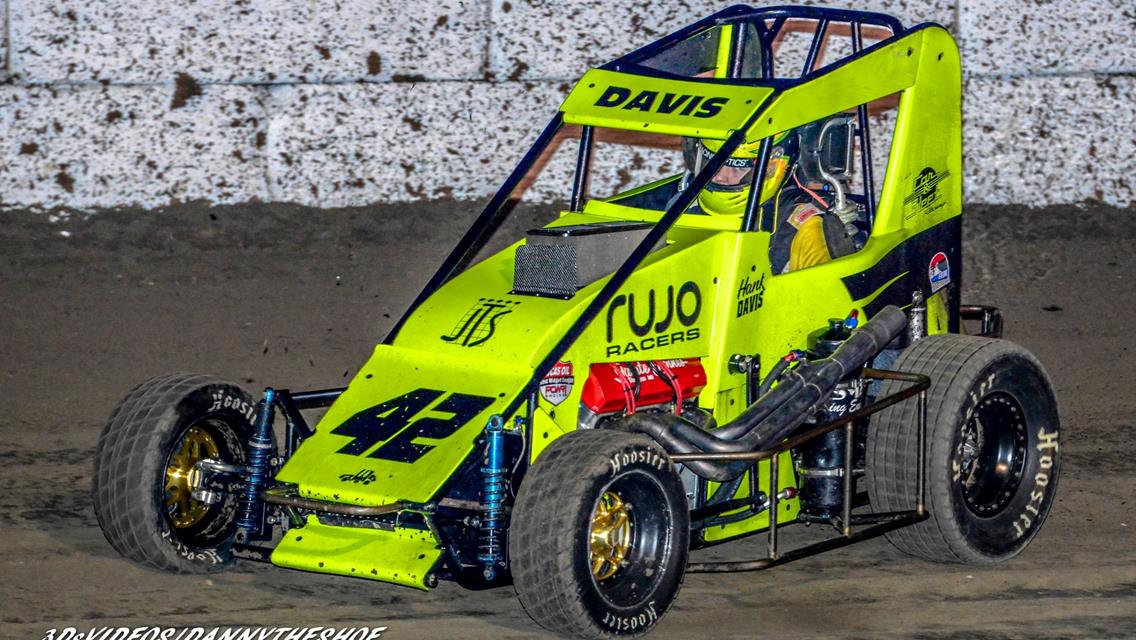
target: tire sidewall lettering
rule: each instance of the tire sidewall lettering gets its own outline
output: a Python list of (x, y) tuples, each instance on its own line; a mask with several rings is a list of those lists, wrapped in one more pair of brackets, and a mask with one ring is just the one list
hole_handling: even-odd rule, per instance
[(645, 604), (636, 612), (629, 613), (610, 610), (605, 610), (600, 620), (601, 625), (610, 631), (617, 633), (629, 632), (633, 633), (651, 626), (658, 620), (659, 615), (655, 608), (655, 601), (651, 600)]
[(249, 399), (236, 395), (224, 388), (215, 388), (209, 391), (209, 395), (211, 402), (208, 410), (210, 413), (219, 412), (225, 410), (231, 410), (239, 414), (251, 425), (255, 417), (256, 404)]
[(658, 472), (668, 469), (673, 471), (673, 466), (667, 456), (657, 448), (644, 446), (625, 449), (610, 456), (608, 463), (609, 478), (614, 478), (623, 473), (634, 468), (648, 467)]
[[(1036, 533), (1053, 497), (1055, 481), (1054, 471), (1059, 461), (1057, 453), (1058, 428), (1045, 417), (1048, 406), (1040, 407), (1032, 399), (1042, 396), (1038, 392), (1044, 383), (1032, 367), (997, 367), (1008, 360), (997, 360), (976, 378), (976, 382), (966, 397), (947, 460), (947, 471), (952, 489), (952, 499), (956, 522), (968, 539), (974, 539), (980, 551), (983, 544), (995, 549), (1021, 547)], [(999, 512), (979, 522), (966, 505), (960, 486), (961, 468), (958, 462), (962, 444), (962, 432), (983, 401), (996, 391), (1014, 397), (1024, 414), (1026, 434), (1025, 461), (1020, 481), (1010, 502)], [(1026, 363), (1018, 360), (1012, 364), (1021, 365)], [(1021, 375), (1024, 368), (1028, 375)]]
[(216, 565), (223, 565), (227, 561), (222, 554), (226, 549), (226, 545), (220, 545), (216, 547), (200, 548), (191, 547), (177, 538), (170, 527), (163, 519), (160, 533), (161, 537), (177, 555), (185, 559), (199, 564)]

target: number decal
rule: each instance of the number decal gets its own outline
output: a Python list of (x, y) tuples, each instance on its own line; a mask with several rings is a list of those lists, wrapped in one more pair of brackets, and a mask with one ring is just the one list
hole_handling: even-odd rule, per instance
[[(436, 446), (413, 442), (417, 438), (443, 439), (450, 436), (492, 404), (495, 398), (468, 394), (454, 393), (442, 397), (446, 392), (422, 388), (361, 411), (330, 432), (335, 434), (352, 437), (352, 441), (340, 448), (337, 452), (350, 455), (364, 455), (380, 442), (386, 442), (367, 457), (410, 463), (415, 462)], [(451, 414), (449, 418), (423, 417), (411, 422), (412, 418), (428, 407), (430, 412)], [(439, 398), (443, 399), (431, 407)]]
[(362, 455), (376, 444), (391, 437), (404, 428), (414, 416), (444, 393), (443, 391), (423, 388), (408, 393), (370, 408), (362, 410), (334, 429), (331, 433), (355, 438), (339, 449), (338, 453), (353, 455)]

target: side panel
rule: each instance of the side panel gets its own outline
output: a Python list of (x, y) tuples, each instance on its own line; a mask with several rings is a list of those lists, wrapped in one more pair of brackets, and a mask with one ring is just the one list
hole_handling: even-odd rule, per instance
[(688, 358), (703, 358), (704, 364), (713, 361), (712, 335), (719, 329), (716, 310), (723, 300), (718, 277), (722, 234), (712, 235), (706, 232), (674, 230), (670, 247), (656, 253), (638, 270), (565, 355), (562, 360), (571, 364), (574, 375), (571, 392), (555, 404), (543, 397), (538, 400), (540, 410), (535, 425), (531, 453), (535, 458), (556, 437), (576, 428), (582, 389), (592, 363)]
[(876, 227), (885, 233), (904, 228), (915, 234), (962, 213), (961, 73), (957, 47), (948, 33), (937, 27), (919, 31), (923, 41), (912, 46), (912, 57), (917, 57), (919, 65), (916, 83), (902, 93), (887, 171), (880, 196)]

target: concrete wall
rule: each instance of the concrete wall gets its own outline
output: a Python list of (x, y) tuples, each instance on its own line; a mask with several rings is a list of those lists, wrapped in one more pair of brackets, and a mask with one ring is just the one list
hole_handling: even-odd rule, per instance
[[(447, 197), (481, 199), (491, 194), (553, 112), (574, 79), (586, 69), (730, 3), (726, 1), (540, 0), (438, 0), (406, 10), (403, 2), (377, 0), (0, 0), (0, 149), (0, 203), (9, 206), (100, 208), (203, 199), (219, 202), (288, 201), (323, 207)], [(890, 12), (909, 24), (936, 20), (957, 35), (964, 59), (966, 190), (970, 202), (1056, 204), (1096, 200), (1127, 207), (1136, 202), (1136, 10), (1130, 0), (869, 0), (827, 3)], [(541, 199), (564, 197), (572, 159), (568, 144), (551, 161), (529, 194)], [(639, 166), (634, 157), (613, 155), (603, 160), (618, 182), (639, 182), (675, 167)]]

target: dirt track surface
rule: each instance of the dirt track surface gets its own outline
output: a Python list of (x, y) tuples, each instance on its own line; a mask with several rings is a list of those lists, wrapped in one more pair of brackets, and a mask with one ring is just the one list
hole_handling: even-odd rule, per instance
[[(41, 638), (46, 628), (121, 626), (304, 626), (389, 625), (388, 638), (521, 638), (539, 635), (509, 588), (473, 593), (448, 583), (429, 593), (363, 580), (308, 574), (246, 562), (230, 573), (178, 577), (135, 566), (117, 556), (97, 528), (88, 496), (94, 446), (105, 419), (125, 392), (146, 377), (173, 371), (211, 372), (257, 389), (267, 385), (303, 389), (342, 385), (352, 376), (478, 209), (468, 203), (322, 212), (287, 206), (195, 207), (142, 215), (112, 212), (50, 224), (43, 215), (0, 213), (0, 301), (0, 395), (6, 403), (0, 418), (0, 531), (0, 638)], [(1063, 470), (1056, 503), (1044, 530), (1022, 556), (997, 567), (935, 565), (904, 556), (881, 539), (752, 575), (688, 575), (678, 601), (651, 637), (938, 638), (1136, 637), (1136, 394), (1133, 390), (1136, 226), (1132, 209), (1044, 210), (973, 207), (967, 212), (965, 301), (998, 303), (1007, 318), (1006, 335), (1033, 351), (1050, 370), (1063, 414)], [(715, 554), (741, 558), (762, 554), (761, 537), (718, 548)]]

